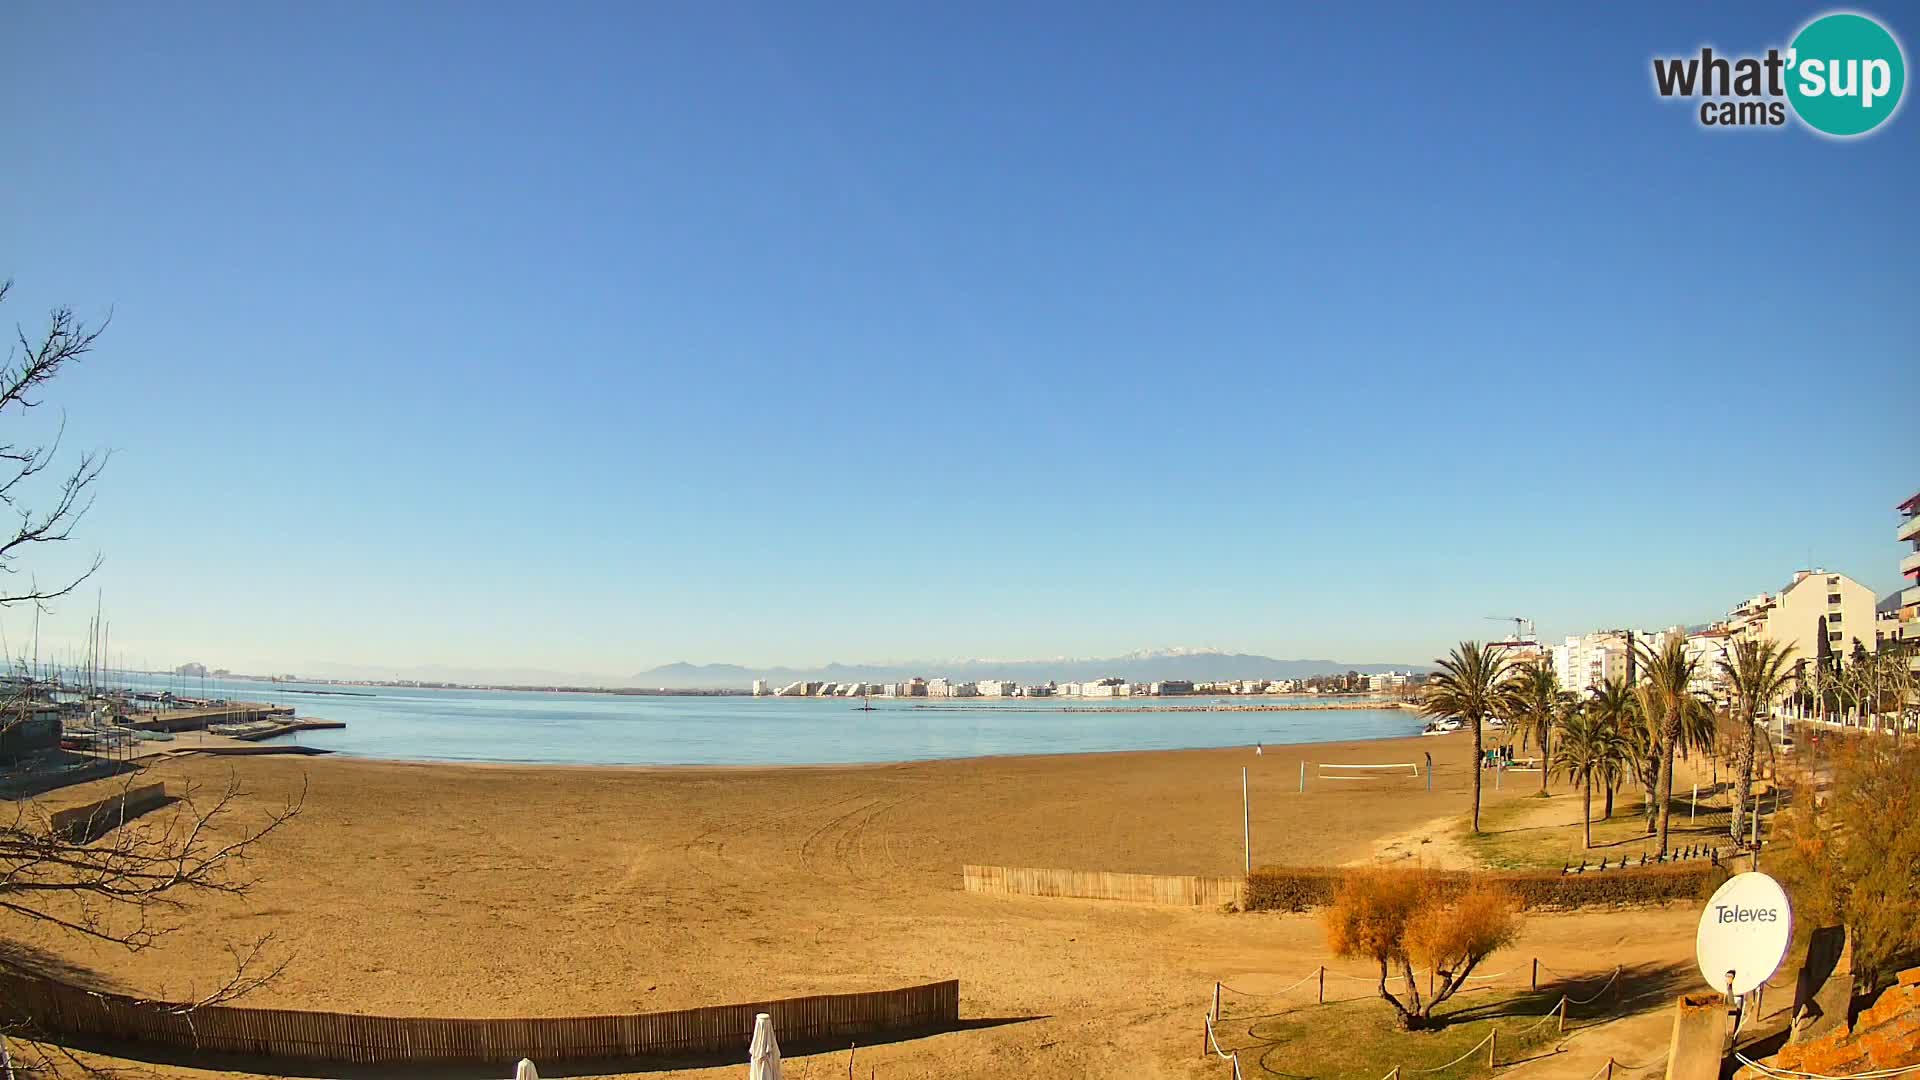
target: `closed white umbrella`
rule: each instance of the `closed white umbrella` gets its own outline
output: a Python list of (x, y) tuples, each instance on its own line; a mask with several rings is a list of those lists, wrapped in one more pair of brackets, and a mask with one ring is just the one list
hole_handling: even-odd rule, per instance
[(781, 1057), (770, 1014), (761, 1013), (756, 1016), (755, 1028), (750, 1046), (750, 1061), (749, 1080), (782, 1080)]
[(539, 1080), (538, 1074), (534, 1064), (530, 1059), (522, 1058), (516, 1068), (514, 1080)]

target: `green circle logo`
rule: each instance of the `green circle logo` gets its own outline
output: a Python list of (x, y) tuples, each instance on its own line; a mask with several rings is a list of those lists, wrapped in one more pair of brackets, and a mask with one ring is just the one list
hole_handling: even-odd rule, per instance
[(1889, 118), (1897, 110), (1904, 88), (1904, 56), (1896, 39), (1875, 20), (1852, 12), (1824, 15), (1804, 27), (1792, 42), (1788, 56), (1788, 96), (1797, 115), (1813, 129), (1835, 137), (1851, 137), (1869, 132)]

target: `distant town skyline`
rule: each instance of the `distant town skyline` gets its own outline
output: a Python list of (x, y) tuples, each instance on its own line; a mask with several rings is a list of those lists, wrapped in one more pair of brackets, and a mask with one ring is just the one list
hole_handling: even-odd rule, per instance
[[(1249, 653), (1423, 663), (1522, 614), (1545, 635), (1709, 619), (1810, 564), (1844, 572), (1884, 595), (1898, 586), (1893, 507), (1914, 490), (1903, 402), (1916, 362), (1920, 227), (1905, 180), (1920, 172), (1912, 115), (1870, 138), (1838, 143), (1796, 128), (1718, 136), (1654, 94), (1647, 57), (1692, 48), (1765, 49), (1805, 20), (1804, 6), (1541, 8), (1490, 21), (1427, 5), (1300, 12), (1253, 4), (1189, 11), (876, 7), (855, 17), (753, 4), (507, 12), (26, 6), (10, 12), (0, 51), (8, 173), (0, 273), (16, 283), (0, 316), (31, 331), (56, 304), (113, 324), (87, 362), (44, 387), (27, 429), (114, 452), (74, 542), (26, 567), (47, 582), (105, 556), (99, 575), (42, 621), (42, 642), (79, 643), (101, 593), (117, 659), (164, 668), (194, 659), (240, 670), (522, 668), (626, 675), (672, 661), (807, 665), (891, 657), (1117, 655), (1149, 643), (1206, 642)], [(1500, 63), (1458, 65), (1436, 84), (1434, 57), (1484, 55)], [(17, 656), (32, 613), (12, 610), (3, 627)]]

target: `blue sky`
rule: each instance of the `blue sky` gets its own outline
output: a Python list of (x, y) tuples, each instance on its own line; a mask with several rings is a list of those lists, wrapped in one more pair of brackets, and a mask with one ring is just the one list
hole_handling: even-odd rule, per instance
[[(793, 663), (914, 657), (1095, 655), (1175, 643), (1358, 661), (1420, 661), (1516, 612), (1555, 636), (1603, 625), (1702, 621), (1811, 560), (1887, 592), (1897, 585), (1894, 504), (1920, 486), (1912, 423), (1920, 267), (1913, 109), (1864, 141), (1828, 142), (1800, 129), (1713, 133), (1651, 91), (1650, 56), (1781, 46), (1818, 6), (1512, 8), (1454, 16), (1430, 4), (1290, 12), (1277, 5), (660, 5), (10, 8), (0, 19), (0, 273), (17, 281), (4, 315), (31, 324), (56, 302), (114, 318), (97, 356), (45, 395), (67, 418), (67, 444), (117, 450), (76, 552), (40, 557), (44, 574), (96, 549), (117, 652), (133, 664), (202, 660), (245, 670), (449, 665), (624, 674), (667, 660)], [(92, 603), (68, 600), (42, 638), (73, 637)]]

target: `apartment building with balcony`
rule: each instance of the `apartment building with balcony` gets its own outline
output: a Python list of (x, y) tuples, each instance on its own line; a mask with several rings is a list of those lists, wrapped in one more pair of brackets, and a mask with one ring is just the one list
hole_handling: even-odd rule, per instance
[(1856, 639), (1867, 649), (1875, 648), (1876, 594), (1847, 575), (1817, 569), (1797, 571), (1792, 581), (1775, 594), (1762, 594), (1737, 605), (1723, 624), (1735, 641), (1748, 636), (1762, 636), (1792, 647), (1795, 659), (1809, 659), (1819, 655), (1823, 634), (1827, 647), (1834, 653), (1850, 653)]
[[(1904, 583), (1896, 612), (1902, 643), (1920, 641), (1920, 493), (1915, 493), (1896, 508), (1902, 517), (1896, 536), (1899, 541), (1908, 544), (1910, 549), (1900, 563), (1899, 567)], [(1916, 665), (1920, 667), (1920, 658), (1916, 658)]]

